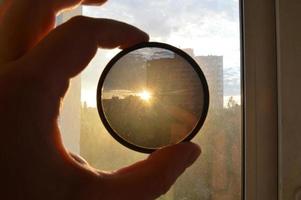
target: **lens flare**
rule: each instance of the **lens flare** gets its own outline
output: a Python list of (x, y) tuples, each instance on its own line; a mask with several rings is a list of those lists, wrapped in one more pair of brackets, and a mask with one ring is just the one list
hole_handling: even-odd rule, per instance
[(146, 90), (141, 91), (143, 92), (138, 93), (138, 95), (141, 99), (145, 101), (149, 101), (152, 97), (152, 96), (151, 92), (150, 92)]

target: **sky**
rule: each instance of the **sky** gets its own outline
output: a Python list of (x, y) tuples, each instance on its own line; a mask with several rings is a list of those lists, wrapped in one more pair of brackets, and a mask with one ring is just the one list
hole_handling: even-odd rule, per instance
[[(240, 96), (240, 49), (239, 4), (238, 0), (159, 0), (155, 1), (135, 0), (110, 0), (101, 7), (87, 6), (83, 8), (83, 14), (92, 17), (110, 18), (132, 24), (147, 32), (150, 36), (151, 41), (165, 42), (180, 48), (194, 48), (194, 55), (216, 55), (223, 56), (224, 70), (224, 96)], [(86, 101), (89, 106), (95, 106), (96, 90), (98, 80), (103, 69), (108, 62), (119, 50), (99, 50), (89, 66), (82, 75), (82, 101)]]

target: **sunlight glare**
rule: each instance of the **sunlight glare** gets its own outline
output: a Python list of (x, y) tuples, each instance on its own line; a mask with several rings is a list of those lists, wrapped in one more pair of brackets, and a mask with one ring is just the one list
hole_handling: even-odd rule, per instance
[(145, 101), (149, 101), (152, 97), (152, 95), (149, 91), (145, 90), (141, 91), (143, 92), (138, 93), (138, 95), (141, 99)]

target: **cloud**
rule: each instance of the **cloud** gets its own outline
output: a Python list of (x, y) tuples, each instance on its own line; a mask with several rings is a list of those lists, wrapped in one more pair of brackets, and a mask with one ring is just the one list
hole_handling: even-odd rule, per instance
[(239, 33), (238, 4), (235, 0), (185, 0), (185, 3), (181, 0), (148, 1), (140, 0), (117, 0), (109, 2), (102, 7), (86, 7), (83, 12), (90, 16), (112, 18), (117, 20), (124, 21), (139, 27), (149, 33), (152, 41), (157, 41), (166, 42), (181, 48), (194, 48), (196, 53), (202, 55), (224, 55), (225, 67), (234, 65), (239, 66), (240, 46), (239, 41), (240, 37)]
[(173, 28), (171, 23), (170, 18), (168, 18), (164, 8), (166, 6), (162, 3), (158, 2), (149, 2), (145, 3), (145, 1), (130, 1), (126, 0), (122, 1), (121, 0), (117, 1), (110, 1), (105, 5), (101, 8), (97, 7), (89, 7), (85, 9), (85, 13), (91, 16), (98, 17), (102, 17), (115, 19), (120, 21), (124, 21), (139, 27), (144, 30), (150, 33), (154, 37), (161, 37), (163, 32), (167, 38), (171, 32)]
[[(155, 1), (135, 0), (113, 0), (100, 7), (84, 7), (84, 14), (90, 16), (95, 17), (110, 18), (126, 22), (134, 25), (149, 33), (152, 41), (159, 41), (169, 43), (180, 48), (193, 48), (196, 55), (221, 55), (224, 59), (224, 68), (235, 68), (238, 73), (232, 74), (226, 70), (224, 88), (225, 93), (234, 94), (240, 94), (239, 82), (240, 78), (239, 70), (240, 64), (240, 44), (239, 21), (239, 6), (237, 0), (166, 0)], [(92, 62), (89, 67), (82, 76), (83, 82), (82, 86), (84, 90), (92, 90), (96, 89), (98, 78), (103, 68), (109, 60), (116, 52), (101, 50)]]
[(236, 68), (237, 67), (233, 68), (224, 68), (223, 77), (224, 75), (224, 95), (227, 96), (233, 96), (240, 95), (241, 91), (240, 82), (240, 68)]
[(90, 16), (111, 18), (127, 22), (137, 26), (149, 32), (154, 38), (161, 37), (169, 37), (172, 32), (183, 28), (188, 24), (193, 24), (200, 25), (206, 23), (207, 16), (221, 15), (225, 18), (233, 21), (237, 20), (238, 12), (237, 3), (233, 0), (184, 0), (174, 0), (156, 1), (134, 0), (116, 0), (114, 1), (109, 1), (102, 7), (87, 7), (83, 10)]

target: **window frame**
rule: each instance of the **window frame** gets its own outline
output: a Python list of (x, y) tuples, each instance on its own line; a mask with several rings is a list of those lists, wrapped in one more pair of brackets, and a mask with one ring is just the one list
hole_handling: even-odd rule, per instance
[(241, 0), (241, 16), (242, 24), (241, 28), (242, 38), (242, 69), (243, 101), (243, 139), (242, 143), (243, 155), (243, 192), (245, 200), (255, 200), (278, 199), (278, 118), (277, 85), (277, 58), (276, 27), (275, 0)]

